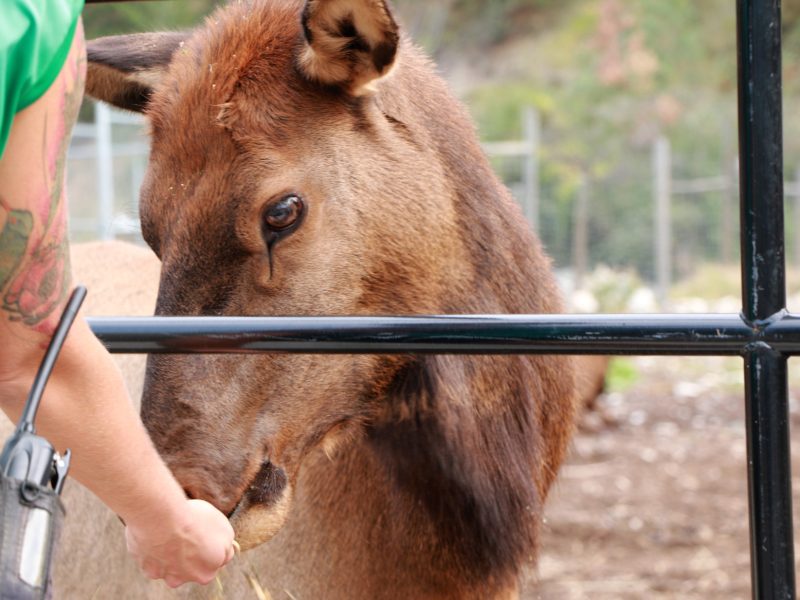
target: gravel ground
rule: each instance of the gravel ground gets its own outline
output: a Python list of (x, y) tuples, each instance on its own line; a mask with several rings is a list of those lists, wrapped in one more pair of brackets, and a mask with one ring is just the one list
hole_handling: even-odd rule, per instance
[[(522, 594), (523, 599), (562, 600), (581, 599), (606, 600), (669, 598), (708, 600), (750, 597), (745, 435), (741, 359), (732, 358), (648, 358), (630, 358), (638, 373), (638, 380), (627, 390), (602, 396), (598, 411), (587, 415), (574, 441), (571, 454), (548, 501), (539, 569), (528, 574)], [(792, 402), (795, 507), (800, 497), (798, 443), (800, 416), (796, 399)], [(800, 385), (792, 386), (800, 398)]]

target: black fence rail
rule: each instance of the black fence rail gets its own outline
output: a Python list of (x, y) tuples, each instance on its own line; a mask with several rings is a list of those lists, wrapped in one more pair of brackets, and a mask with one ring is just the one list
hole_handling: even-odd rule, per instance
[(677, 316), (669, 315), (460, 315), (416, 317), (89, 317), (93, 331), (112, 353), (241, 353), (256, 352), (331, 353), (382, 353), (520, 354), (533, 353), (564, 354), (708, 355), (743, 355), (767, 346), (784, 355), (800, 354), (800, 317), (785, 313), (773, 320), (752, 326), (739, 315), (718, 314)]
[(741, 315), (472, 316), (344, 318), (91, 318), (92, 328), (112, 352), (214, 352), (395, 353), (521, 353), (739, 355), (744, 357), (750, 522), (750, 540), (753, 599), (795, 599), (795, 567), (793, 541), (787, 370), (787, 357), (800, 353), (800, 317), (786, 313), (784, 241), (781, 87), (781, 13), (779, 0), (737, 0), (739, 117), (743, 309)]

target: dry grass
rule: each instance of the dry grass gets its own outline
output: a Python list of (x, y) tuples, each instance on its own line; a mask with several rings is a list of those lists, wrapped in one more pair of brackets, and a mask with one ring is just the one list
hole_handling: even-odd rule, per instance
[[(272, 600), (272, 597), (268, 590), (262, 585), (253, 566), (247, 558), (242, 552), (239, 543), (234, 541), (235, 556), (234, 560), (236, 560), (244, 563), (244, 575), (251, 587), (257, 600)], [(219, 576), (215, 578), (216, 586), (216, 593), (213, 600), (224, 600), (225, 596), (224, 587)]]

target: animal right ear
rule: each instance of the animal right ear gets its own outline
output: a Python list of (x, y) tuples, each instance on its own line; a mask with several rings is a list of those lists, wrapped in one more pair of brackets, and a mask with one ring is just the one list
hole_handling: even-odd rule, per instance
[(167, 69), (174, 53), (189, 36), (189, 32), (160, 32), (105, 37), (90, 41), (87, 45), (88, 63), (86, 91), (92, 97), (106, 102), (120, 108), (137, 112), (144, 112), (154, 89)]

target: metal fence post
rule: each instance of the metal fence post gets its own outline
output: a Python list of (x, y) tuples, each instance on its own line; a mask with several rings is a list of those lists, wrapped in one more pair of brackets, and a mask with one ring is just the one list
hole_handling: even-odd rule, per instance
[(113, 235), (111, 224), (113, 215), (114, 189), (113, 174), (113, 152), (111, 136), (111, 110), (107, 105), (97, 102), (95, 106), (95, 131), (98, 207), (98, 215), (97, 234), (100, 239), (111, 239)]
[(794, 223), (793, 240), (793, 259), (795, 268), (800, 268), (800, 164), (795, 169), (795, 178), (791, 189), (793, 200), (793, 219)]
[(539, 178), (539, 167), (540, 121), (538, 111), (532, 107), (527, 107), (524, 112), (524, 129), (525, 141), (530, 145), (524, 159), (523, 179), (524, 183), (524, 198), (523, 202), (524, 212), (528, 215), (533, 230), (538, 232), (539, 226), (540, 201), (539, 192), (540, 183)]
[(572, 260), (574, 272), (574, 289), (582, 289), (588, 269), (589, 237), (589, 206), (590, 184), (589, 175), (584, 172), (577, 194), (573, 211), (573, 255)]
[(655, 187), (654, 192), (655, 209), (654, 214), (654, 243), (656, 292), (659, 304), (663, 308), (668, 304), (668, 295), (671, 282), (671, 184), (671, 150), (669, 141), (661, 135), (656, 141), (653, 148), (653, 163)]
[[(737, 0), (737, 15), (741, 226), (743, 302), (743, 318), (755, 329), (782, 317), (786, 303), (784, 246), (781, 59), (781, 13), (779, 0)], [(786, 358), (766, 343), (758, 342), (747, 347), (744, 353), (745, 363), (751, 563), (753, 599), (790, 599), (795, 597), (795, 573), (792, 524), (792, 507)]]

